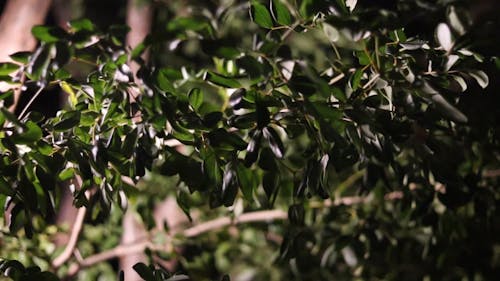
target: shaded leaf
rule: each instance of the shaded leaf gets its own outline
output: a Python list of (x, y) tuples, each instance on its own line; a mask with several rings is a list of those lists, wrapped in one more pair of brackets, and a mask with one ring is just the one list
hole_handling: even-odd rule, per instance
[(442, 95), (438, 94), (435, 94), (431, 96), (431, 100), (433, 101), (436, 106), (436, 109), (442, 114), (446, 117), (453, 121), (461, 123), (466, 123), (468, 120), (466, 116), (455, 107), (448, 102)]
[(485, 88), (487, 87), (489, 83), (489, 79), (488, 75), (484, 72), (480, 70), (476, 70), (474, 71), (470, 71), (469, 74), (471, 76), (476, 80), (480, 87), (484, 89)]
[(264, 137), (268, 140), (269, 146), (274, 154), (277, 158), (282, 158), (284, 155), (284, 146), (279, 136), (275, 130), (271, 127), (267, 127), (263, 128), (263, 133)]
[(202, 105), (203, 101), (203, 92), (198, 88), (192, 88), (188, 94), (189, 102), (194, 109), (197, 109)]
[(240, 83), (235, 79), (220, 75), (210, 71), (207, 74), (206, 79), (211, 82), (217, 85), (228, 88), (240, 88), (242, 87)]

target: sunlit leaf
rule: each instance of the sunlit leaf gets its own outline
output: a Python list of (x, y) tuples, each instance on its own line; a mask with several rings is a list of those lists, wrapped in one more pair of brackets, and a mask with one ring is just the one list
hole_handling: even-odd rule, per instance
[(256, 1), (252, 1), (251, 6), (251, 12), (253, 20), (256, 23), (260, 26), (264, 28), (271, 29), (273, 26), (272, 18), (270, 13), (265, 6)]

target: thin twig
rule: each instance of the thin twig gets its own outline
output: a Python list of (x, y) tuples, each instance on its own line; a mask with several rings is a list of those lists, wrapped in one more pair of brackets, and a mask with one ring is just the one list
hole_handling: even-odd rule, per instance
[(29, 101), (23, 109), (21, 113), (20, 114), (18, 119), (21, 120), (24, 116), (27, 111), (31, 105), (40, 94), (44, 88), (42, 87), (41, 86), (38, 90)]

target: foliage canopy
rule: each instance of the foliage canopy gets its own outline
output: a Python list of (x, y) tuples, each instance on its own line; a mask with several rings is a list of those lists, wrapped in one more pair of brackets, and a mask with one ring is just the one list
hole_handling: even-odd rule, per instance
[[(0, 236), (0, 270), (14, 280), (58, 280), (68, 269), (66, 265), (52, 274), (50, 264), (60, 251), (54, 251), (50, 238), (57, 231), (51, 223), (60, 203), (61, 188), (79, 178), (82, 184), (73, 186), (74, 205), (90, 209), (78, 248), (86, 256), (119, 245), (121, 209), (135, 208), (149, 230), (154, 228), (152, 209), (158, 200), (174, 193), (181, 208), (196, 221), (221, 216), (238, 217), (247, 212), (270, 209), (287, 209), (288, 221), (238, 225), (236, 235), (230, 229), (193, 238), (178, 236), (173, 244), (185, 247), (184, 255), (148, 248), (152, 263), (159, 267), (158, 259), (180, 259), (183, 271), (195, 280), (218, 279), (226, 272), (236, 280), (454, 280), (490, 280), (499, 275), (500, 256), (499, 183), (500, 98), (495, 91), (499, 69), (498, 38), (487, 38), (499, 23), (467, 13), (474, 6), (460, 1), (299, 1), (189, 1), (189, 12), (173, 4), (157, 14), (154, 32), (132, 50), (123, 44), (128, 27), (116, 25), (102, 28), (85, 19), (70, 22), (68, 30), (50, 26), (35, 26), (31, 32), (41, 43), (36, 52), (12, 54), (13, 63), (0, 63), (1, 80), (17, 84), (24, 74), (27, 78), (21, 86), (37, 94), (45, 89), (59, 88), (67, 94), (67, 105), (51, 118), (31, 110), (28, 104), (17, 117), (6, 109), (13, 101), (13, 91), (0, 93), (0, 203), (9, 213)], [(146, 280), (183, 280), (186, 276), (173, 274), (140, 263), (134, 268)], [(117, 276), (110, 264), (81, 268), (80, 280), (94, 280), (98, 275)], [(140, 65), (137, 74), (130, 70), (131, 62)], [(157, 244), (165, 243), (166, 235), (158, 234)], [(146, 62), (140, 56), (149, 50), (151, 58)]]

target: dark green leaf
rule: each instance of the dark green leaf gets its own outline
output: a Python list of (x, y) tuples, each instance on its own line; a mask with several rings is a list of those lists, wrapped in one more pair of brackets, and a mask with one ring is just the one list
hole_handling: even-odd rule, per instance
[(455, 107), (448, 102), (442, 95), (438, 94), (433, 94), (431, 98), (435, 105), (437, 110), (446, 117), (453, 121), (461, 123), (466, 123), (469, 119), (461, 112)]
[(127, 134), (123, 143), (122, 142), (121, 153), (122, 151), (124, 157), (128, 159), (129, 158), (133, 155), (133, 153), (135, 150), (137, 143), (139, 137), (137, 128), (134, 128), (131, 132), (127, 133)]
[(216, 126), (217, 126), (218, 122), (221, 121), (221, 120), (223, 116), (222, 112), (211, 112), (203, 116), (203, 124), (207, 127), (212, 128)]
[(271, 172), (265, 172), (263, 177), (262, 184), (264, 190), (269, 201), (272, 201), (275, 194), (275, 192), (277, 192), (279, 181), (278, 173), (275, 171)]
[(245, 166), (250, 167), (257, 159), (261, 143), (262, 131), (260, 130), (255, 130), (249, 143), (248, 144), (247, 148), (247, 152), (244, 160)]
[(80, 111), (69, 111), (61, 115), (61, 121), (60, 121), (54, 125), (54, 130), (57, 131), (65, 131), (71, 129), (79, 124), (80, 120)]
[(6, 195), (8, 196), (12, 196), (16, 193), (15, 192), (5, 180), (3, 177), (0, 177), (0, 194)]
[(201, 156), (203, 160), (203, 172), (206, 176), (216, 187), (220, 187), (222, 180), (221, 169), (214, 151), (212, 148), (206, 148), (202, 150)]
[(157, 73), (156, 78), (157, 85), (159, 88), (161, 90), (166, 92), (175, 93), (175, 90), (171, 81), (167, 78), (168, 76), (166, 69), (162, 69)]
[(222, 199), (224, 206), (228, 207), (232, 205), (235, 199), (238, 192), (238, 182), (237, 178), (236, 171), (233, 170), (233, 165), (230, 163), (226, 165), (223, 178), (222, 189)]
[(234, 59), (238, 57), (241, 53), (234, 45), (233, 47), (234, 41), (226, 40), (222, 40), (201, 40), (201, 44), (203, 52), (210, 56), (223, 58), (228, 59)]
[(25, 128), (22, 133), (13, 135), (12, 140), (17, 144), (30, 144), (35, 142), (41, 139), (42, 137), (42, 131), (40, 127), (35, 123), (31, 121), (27, 121), (25, 125)]
[(146, 281), (155, 281), (155, 278), (153, 274), (153, 270), (142, 262), (139, 262), (133, 266), (133, 268), (138, 274), (142, 278)]
[(53, 46), (51, 45), (45, 45), (39, 48), (38, 48), (36, 52), (32, 55), (30, 62), (28, 66), (27, 71), (33, 80), (44, 80), (47, 74), (50, 61), (51, 50)]
[(256, 108), (256, 112), (257, 124), (258, 128), (263, 128), (267, 126), (269, 124), (270, 120), (270, 113), (267, 107), (259, 103), (258, 103)]
[(291, 223), (295, 225), (299, 225), (299, 226), (304, 224), (305, 212), (304, 208), (302, 204), (295, 204), (291, 206), (290, 205), (288, 212), (288, 217)]
[(279, 136), (275, 130), (271, 127), (265, 127), (263, 130), (263, 134), (266, 139), (268, 140), (269, 146), (274, 154), (277, 158), (283, 158), (284, 154), (284, 146)]
[(72, 56), (72, 50), (67, 42), (58, 42), (55, 44), (56, 54), (54, 59), (57, 63), (59, 68), (62, 67), (69, 62)]
[(249, 202), (253, 200), (253, 193), (258, 183), (255, 176), (251, 170), (245, 167), (242, 163), (238, 162), (237, 166), (236, 167), (236, 171), (240, 188), (246, 200), (250, 201)]
[(273, 26), (273, 24), (271, 16), (269, 12), (265, 6), (256, 1), (252, 1), (251, 6), (251, 13), (253, 21), (263, 28), (271, 29)]
[(203, 101), (203, 92), (198, 88), (192, 88), (188, 94), (189, 100), (189, 102), (194, 109), (196, 110), (202, 105)]
[(207, 74), (206, 79), (211, 82), (217, 85), (228, 88), (240, 88), (242, 87), (240, 83), (235, 79), (223, 76), (210, 71)]
[(24, 64), (28, 63), (29, 59), (29, 57), (31, 54), (31, 52), (21, 51), (22, 52), (17, 52), (9, 56), (13, 61), (18, 62), (22, 64)]

